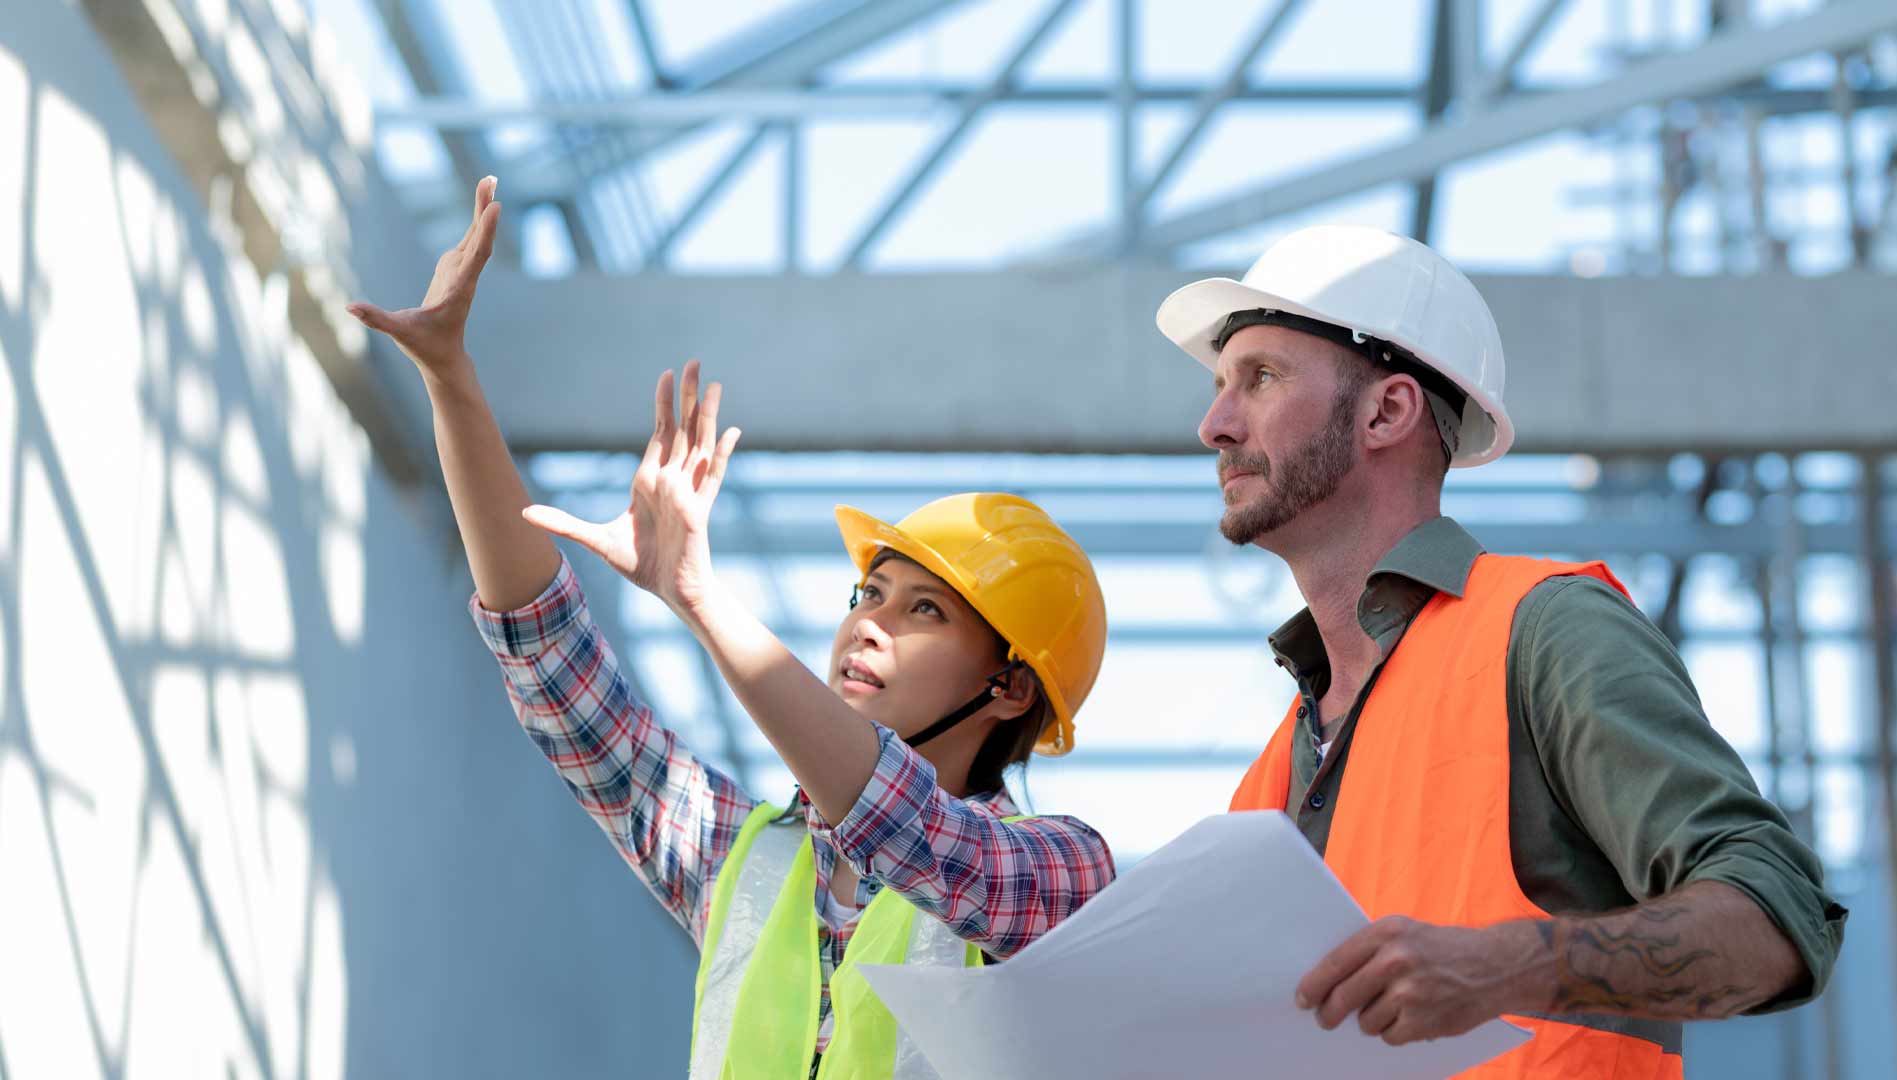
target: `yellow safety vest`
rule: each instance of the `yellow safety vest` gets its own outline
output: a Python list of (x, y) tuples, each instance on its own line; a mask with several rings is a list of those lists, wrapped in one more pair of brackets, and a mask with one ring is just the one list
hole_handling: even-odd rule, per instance
[[(761, 804), (749, 814), (716, 880), (697, 973), (690, 1080), (806, 1080), (818, 1038), (821, 982), (813, 845), (802, 818), (778, 825), (779, 809)], [(921, 912), (887, 888), (865, 908), (830, 984), (834, 1026), (816, 1080), (934, 1080), (937, 1076), (857, 970), (859, 963), (978, 967), (984, 962), (979, 948), (956, 937), (943, 923)]]

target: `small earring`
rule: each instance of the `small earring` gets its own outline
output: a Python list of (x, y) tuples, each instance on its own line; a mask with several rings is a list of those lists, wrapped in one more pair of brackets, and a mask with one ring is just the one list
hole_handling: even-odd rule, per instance
[(1002, 692), (1001, 687), (991, 687), (990, 692), (991, 696), (996, 697), (1000, 696)]

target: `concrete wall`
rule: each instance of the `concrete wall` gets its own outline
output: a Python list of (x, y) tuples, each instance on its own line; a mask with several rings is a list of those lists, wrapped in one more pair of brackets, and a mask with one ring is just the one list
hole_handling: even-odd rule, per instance
[[(285, 272), (251, 264), (229, 218), (209, 212), (80, 7), (35, 0), (0, 16), (0, 767), (0, 1077), (675, 1076), (683, 1066), (693, 951), (621, 865), (514, 724), (492, 666), (466, 618), (467, 572), (426, 497), (399, 495), (304, 342), (290, 335)], [(399, 228), (354, 233), (350, 262), (418, 291), (432, 260)], [(221, 29), (193, 10), (182, 18), (199, 40), (243, 29), (272, 46), (267, 6), (236, 2)], [(370, 181), (333, 174), (355, 214), (394, 220)]]

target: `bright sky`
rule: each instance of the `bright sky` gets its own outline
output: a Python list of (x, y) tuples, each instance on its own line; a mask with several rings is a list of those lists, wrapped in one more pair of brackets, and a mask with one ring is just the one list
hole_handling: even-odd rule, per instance
[[(1020, 106), (991, 109), (870, 257), (873, 269), (990, 267), (1109, 220), (1113, 202), (1114, 117), (1101, 106)], [(1467, 268), (1543, 271), (1618, 269), (1622, 234), (1649, 245), (1655, 167), (1649, 147), (1623, 151), (1582, 134), (1558, 134), (1450, 169), (1438, 189), (1436, 245)], [(1393, 105), (1250, 104), (1226, 107), (1151, 207), (1159, 219), (1248, 187), (1399, 142), (1418, 130), (1413, 108)], [(820, 272), (834, 268), (914, 162), (955, 120), (946, 112), (909, 119), (835, 120), (805, 125), (802, 267)], [(620, 0), (568, 0), (531, 6), (514, 0), (434, 0), (472, 96), (499, 103), (533, 98), (513, 45), (568, 12), (567, 30), (584, 19), (600, 77), (626, 93), (650, 83)], [(1426, 0), (1328, 0), (1306, 5), (1250, 74), (1262, 82), (1409, 82), (1423, 71), (1428, 27)], [(982, 81), (1048, 10), (1042, 1), (974, 0), (828, 70), (833, 82)], [(1702, 4), (1649, 0), (1572, 0), (1520, 71), (1523, 81), (1566, 85), (1599, 78), (1616, 40), (1644, 49), (1676, 47), (1703, 35)], [(772, 137), (675, 251), (674, 268), (686, 272), (768, 272), (783, 269), (783, 140)], [(1205, 83), (1222, 74), (1257, 22), (1276, 8), (1246, 0), (1142, 1), (1136, 60), (1143, 81)], [(1112, 0), (1081, 0), (1022, 70), (1025, 85), (1107, 80), (1115, 50)], [(795, 0), (708, 4), (685, 0), (645, 0), (663, 62), (676, 67), (790, 6)], [(1180, 261), (1201, 266), (1244, 264), (1273, 236), (1310, 219), (1349, 220), (1407, 231), (1410, 197), (1407, 187), (1374, 190), (1187, 248)], [(728, 123), (683, 140), (645, 170), (645, 188), (665, 219), (686, 205), (710, 172), (749, 132)], [(400, 102), (412, 93), (364, 0), (309, 0), (362, 63), (377, 101)], [(1794, 265), (1807, 272), (1834, 268), (1844, 257), (1841, 202), (1832, 184), (1773, 206), (1779, 224), (1813, 232), (1794, 246)], [(1840, 155), (1836, 124), (1821, 117), (1775, 121), (1767, 130), (1768, 154), (1789, 165), (1835, 169)], [(391, 127), (381, 137), (384, 166), (398, 179), (443, 175), (447, 162), (433, 134)], [(1139, 113), (1138, 158), (1146, 170), (1162, 159), (1191, 111), (1182, 104), (1144, 106)], [(1709, 196), (1689, 198), (1681, 213), (1689, 265), (1713, 270), (1714, 202)], [(563, 273), (571, 258), (554, 218), (529, 223), (527, 262), (540, 272)], [(1483, 39), (1490, 57), (1504, 52), (1535, 0), (1488, 0)], [(1880, 112), (1861, 121), (1859, 157), (1877, 185), (1893, 122)], [(1829, 64), (1786, 65), (1778, 77), (1828, 86)], [(1619, 222), (1608, 194), (1627, 185), (1639, 189), (1643, 205)], [(1756, 6), (1769, 18), (1810, 8), (1814, 0), (1775, 0)], [(504, 155), (525, 149), (537, 135), (530, 127), (496, 140)]]

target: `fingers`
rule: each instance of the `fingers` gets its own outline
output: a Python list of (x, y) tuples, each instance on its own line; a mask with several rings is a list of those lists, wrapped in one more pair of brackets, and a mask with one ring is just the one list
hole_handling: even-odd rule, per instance
[(1399, 1014), (1399, 1009), (1395, 1001), (1396, 995), (1389, 993), (1382, 993), (1362, 1008), (1359, 1014), (1359, 1025), (1364, 1034), (1371, 1036), (1384, 1036), (1397, 1021)]
[(476, 188), (473, 212), (469, 226), (460, 242), (456, 245), (458, 249), (466, 249), (476, 234), (484, 213), (498, 185), (497, 178), (490, 175), (479, 181)]
[(462, 262), (461, 277), (464, 284), (471, 288), (479, 276), (493, 251), (502, 204), (493, 200), (476, 220), (473, 249), (468, 258)]
[(1380, 921), (1360, 930), (1330, 952), (1300, 981), (1296, 989), (1296, 1002), (1300, 1008), (1311, 1009), (1324, 1002), (1336, 987), (1365, 964), (1377, 952), (1386, 932)]
[(732, 428), (726, 431), (712, 456), (706, 476), (700, 489), (708, 498), (715, 498), (723, 482), (729, 460), (741, 436), (741, 429)]
[(681, 462), (694, 447), (700, 410), (699, 391), (699, 378), (700, 364), (695, 360), (688, 360), (684, 367), (683, 382), (680, 393), (680, 425), (672, 445), (670, 461)]
[(682, 384), (674, 398), (675, 373), (669, 369), (661, 375), (655, 393), (653, 434), (641, 463), (641, 470), (656, 466), (684, 465), (687, 459), (708, 464), (717, 464), (722, 473), (721, 457), (727, 460), (736, 440), (736, 431), (728, 432), (724, 441), (717, 439), (717, 419), (722, 397), (722, 385), (713, 381), (700, 396), (701, 364), (692, 359), (684, 366)]
[(650, 474), (661, 464), (664, 450), (664, 444), (659, 433), (655, 415), (655, 428), (634, 477), (635, 490), (641, 477)]
[(471, 269), (462, 274), (479, 278), (483, 267), (488, 265), (488, 258), (493, 252), (493, 233), (501, 232), (501, 199), (495, 199), (474, 223), (477, 227), (474, 236), (474, 256), (465, 265)]
[(713, 381), (706, 390), (702, 403), (698, 411), (698, 424), (692, 440), (694, 447), (708, 457), (714, 454), (717, 448), (717, 436), (716, 419), (722, 395), (722, 384)]
[(665, 374), (659, 376), (659, 388), (652, 401), (652, 445), (658, 448), (660, 466), (671, 460), (672, 437), (678, 433), (678, 420), (672, 411), (672, 368), (665, 368)]
[(602, 526), (575, 517), (557, 508), (540, 504), (525, 507), (520, 513), (525, 520), (548, 533), (575, 541), (595, 553), (604, 556)]
[(722, 482), (729, 460), (742, 435), (741, 429), (734, 427), (727, 430), (713, 458), (712, 475)]
[(393, 322), (388, 312), (372, 304), (358, 302), (347, 305), (346, 310), (361, 323), (370, 329), (385, 333), (391, 333)]
[(1381, 950), (1335, 987), (1318, 1005), (1317, 1018), (1319, 1025), (1327, 1030), (1337, 1028), (1354, 1013), (1382, 997), (1391, 996), (1384, 993), (1389, 981), (1388, 965), (1381, 963)]
[(1426, 1038), (1442, 1037), (1419, 1035), (1417, 1027), (1400, 1018), (1383, 1031), (1381, 1036), (1384, 1042), (1392, 1046), (1400, 1046)]

